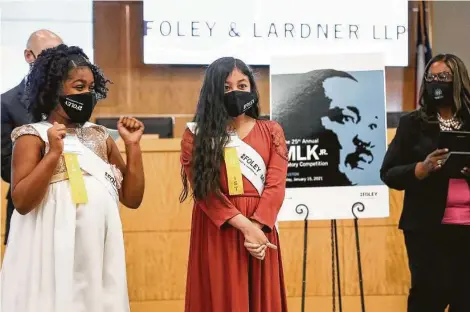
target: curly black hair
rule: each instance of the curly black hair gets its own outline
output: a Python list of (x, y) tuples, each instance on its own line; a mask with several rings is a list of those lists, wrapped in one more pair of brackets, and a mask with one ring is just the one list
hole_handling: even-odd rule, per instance
[[(227, 78), (235, 68), (248, 77), (251, 88), (251, 92), (259, 99), (259, 95), (253, 72), (243, 61), (232, 57), (224, 57), (215, 61), (207, 68), (202, 86), (195, 116), (193, 120), (196, 124), (192, 162), (192, 172), (193, 198), (200, 200), (204, 199), (210, 194), (220, 195), (220, 170), (224, 155), (223, 150), (229, 139), (229, 134), (227, 130), (232, 120), (227, 111), (224, 105), (225, 84)], [(182, 167), (181, 174), (183, 189), (179, 199), (182, 203), (187, 197), (189, 192), (188, 179)], [(245, 114), (251, 117), (259, 120), (259, 105), (257, 101)]]
[(81, 48), (74, 46), (69, 46), (62, 44), (57, 47), (46, 49), (40, 53), (31, 68), (26, 80), (25, 93), (25, 98), (34, 121), (36, 122), (48, 117), (58, 104), (59, 95), (61, 95), (63, 83), (67, 78), (69, 71), (74, 68), (85, 66), (89, 67), (93, 74), (94, 78), (94, 89), (97, 99), (102, 99), (106, 98), (108, 90), (107, 85), (111, 81), (107, 79), (99, 68), (90, 62), (88, 57)]

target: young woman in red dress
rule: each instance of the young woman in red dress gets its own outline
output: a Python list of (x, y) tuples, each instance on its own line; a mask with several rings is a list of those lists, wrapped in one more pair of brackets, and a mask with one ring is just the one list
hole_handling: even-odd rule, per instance
[[(187, 280), (185, 312), (287, 312), (287, 305), (278, 235), (275, 224), (278, 212), (284, 199), (288, 160), (287, 151), (283, 130), (276, 122), (259, 120), (258, 93), (252, 71), (240, 60), (225, 56), (208, 66), (201, 91), (194, 122), (189, 124), (183, 136), (181, 154), (183, 189), (181, 200), (185, 200), (192, 189), (192, 196), (194, 200)], [(235, 169), (230, 165), (229, 152), (235, 146)], [(237, 176), (240, 182), (236, 185)]]

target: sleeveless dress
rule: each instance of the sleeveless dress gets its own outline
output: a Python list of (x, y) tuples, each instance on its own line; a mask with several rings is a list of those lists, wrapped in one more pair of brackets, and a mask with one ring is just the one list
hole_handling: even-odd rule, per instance
[[(101, 182), (85, 172), (83, 174), (88, 196), (88, 203), (76, 205), (72, 202), (69, 183), (67, 179), (65, 163), (62, 155), (45, 196), (39, 205), (28, 214), (22, 215), (15, 211), (11, 221), (10, 234), (2, 267), (0, 285), (0, 312), (130, 312), (127, 287), (125, 257), (122, 227), (119, 212), (119, 203), (116, 197), (112, 196)], [(90, 126), (66, 130), (77, 136), (81, 143), (98, 155), (104, 162), (108, 162), (106, 141), (109, 135), (105, 127), (89, 124)], [(26, 125), (14, 130), (12, 134), (13, 142), (23, 135), (41, 136), (33, 125)], [(123, 176), (117, 168), (111, 167), (120, 188)], [(46, 154), (50, 148), (46, 141)]]
[[(287, 303), (282, 266), (280, 242), (275, 223), (284, 198), (288, 160), (284, 134), (280, 125), (273, 121), (257, 121), (255, 126), (243, 141), (255, 149), (263, 159), (267, 169), (264, 190), (261, 196), (251, 182), (243, 176), (244, 195), (238, 196), (229, 196), (226, 171), (224, 163), (221, 169), (221, 188), (224, 195), (221, 199), (213, 195), (204, 200), (195, 202), (193, 209), (185, 304), (185, 312), (287, 312)], [(244, 235), (226, 221), (240, 213), (265, 225), (265, 233), (270, 242), (278, 246), (277, 250), (268, 249), (264, 260), (259, 260), (251, 256), (244, 246)], [(188, 177), (190, 177), (193, 145), (193, 135), (188, 128), (182, 138), (181, 162)]]

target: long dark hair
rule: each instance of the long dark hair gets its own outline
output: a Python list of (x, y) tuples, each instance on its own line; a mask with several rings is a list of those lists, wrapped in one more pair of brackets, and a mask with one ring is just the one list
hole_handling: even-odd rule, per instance
[(105, 78), (101, 70), (95, 65), (90, 62), (87, 56), (80, 47), (73, 46), (69, 46), (62, 44), (56, 47), (47, 49), (40, 53), (32, 66), (28, 75), (25, 90), (25, 98), (28, 104), (29, 109), (35, 122), (40, 121), (45, 117), (48, 117), (58, 104), (58, 99), (62, 91), (63, 82), (67, 79), (70, 70), (77, 67), (85, 66), (89, 67), (93, 74), (94, 78), (94, 89), (97, 99), (101, 99), (106, 98), (108, 90), (107, 85), (110, 81)]
[[(200, 93), (196, 113), (193, 120), (196, 124), (192, 157), (191, 171), (193, 190), (193, 197), (198, 200), (205, 199), (211, 192), (220, 196), (220, 170), (224, 155), (223, 152), (224, 146), (229, 142), (229, 134), (227, 130), (230, 125), (231, 120), (224, 105), (224, 97), (226, 80), (233, 70), (237, 69), (249, 79), (251, 90), (259, 98), (258, 90), (255, 81), (253, 72), (243, 61), (230, 57), (224, 57), (215, 61), (207, 68)], [(183, 186), (183, 190), (180, 196), (180, 202), (184, 201), (187, 197), (189, 192), (188, 179), (182, 167), (181, 174)], [(259, 104), (255, 104), (250, 110), (246, 112), (247, 115), (257, 119), (259, 118)]]
[[(450, 68), (453, 78), (453, 99), (454, 109), (456, 116), (466, 123), (470, 123), (470, 81), (469, 74), (462, 60), (458, 57), (452, 54), (438, 54), (429, 61), (425, 68), (425, 75), (427, 74), (432, 64), (436, 62), (443, 62)], [(428, 104), (426, 100), (425, 81), (423, 75), (421, 87), (419, 93), (419, 102), (422, 119), (429, 122), (437, 122), (437, 108)]]

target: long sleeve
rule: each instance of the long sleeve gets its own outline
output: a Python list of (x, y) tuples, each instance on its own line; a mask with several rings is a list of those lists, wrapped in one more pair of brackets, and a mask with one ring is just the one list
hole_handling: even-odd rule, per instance
[(389, 146), (384, 159), (381, 170), (380, 169), (381, 178), (387, 186), (393, 189), (402, 190), (412, 188), (421, 182), (415, 175), (415, 169), (417, 162), (408, 160), (406, 156), (409, 154), (412, 147), (409, 139), (411, 134), (410, 131), (410, 124), (411, 120), (405, 120), (402, 118), (397, 129), (396, 134)]
[[(204, 200), (197, 200), (195, 204), (195, 209), (201, 209), (216, 226), (220, 228), (229, 220), (235, 216), (241, 213), (229, 200), (225, 195), (216, 196), (214, 193)], [(186, 130), (183, 136), (181, 144), (181, 163), (190, 183), (192, 183), (191, 165), (193, 145), (193, 136), (189, 130)]]
[(264, 225), (265, 225), (265, 230), (270, 231), (274, 228), (278, 213), (284, 200), (288, 162), (287, 146), (286, 145), (284, 133), (281, 127), (278, 123), (272, 122), (272, 139), (269, 163), (267, 165), (267, 169), (265, 183), (265, 187), (257, 207), (251, 219), (255, 220)]

